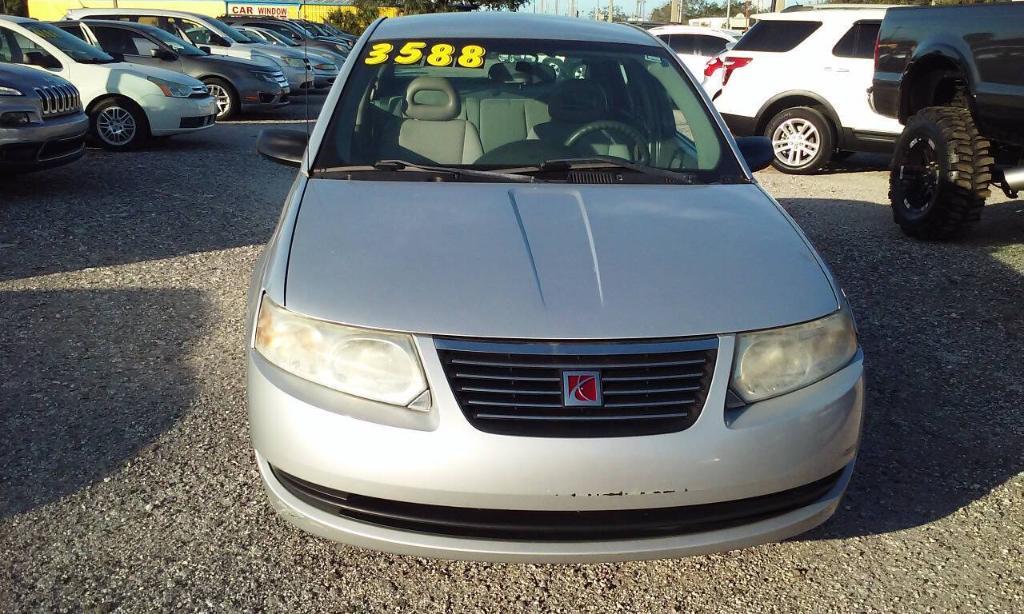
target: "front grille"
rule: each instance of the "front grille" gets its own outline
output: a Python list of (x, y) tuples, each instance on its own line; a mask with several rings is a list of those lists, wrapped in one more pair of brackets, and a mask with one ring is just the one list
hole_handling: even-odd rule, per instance
[(842, 470), (815, 482), (784, 491), (738, 500), (687, 506), (619, 510), (575, 511), (508, 510), (456, 507), (413, 503), (376, 498), (335, 490), (306, 481), (271, 467), (274, 476), (291, 494), (307, 504), (325, 512), (357, 521), (395, 529), (455, 537), (540, 541), (597, 541), (678, 535), (731, 528), (770, 518), (811, 505), (828, 495), (842, 476)]
[(77, 89), (70, 85), (56, 85), (33, 89), (41, 101), (41, 112), (44, 119), (75, 113), (81, 109), (80, 95)]
[[(647, 435), (681, 431), (693, 425), (703, 408), (714, 369), (718, 343), (716, 337), (676, 341), (585, 343), (468, 341), (436, 337), (435, 344), (451, 389), (468, 421), (479, 430), (499, 434), (542, 437), (602, 437)], [(566, 406), (562, 374), (569, 371), (597, 372), (603, 391), (603, 402), (595, 406)]]

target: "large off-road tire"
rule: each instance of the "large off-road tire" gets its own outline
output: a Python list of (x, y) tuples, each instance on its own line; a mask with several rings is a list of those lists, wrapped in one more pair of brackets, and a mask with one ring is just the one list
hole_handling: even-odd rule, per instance
[(945, 240), (962, 236), (980, 219), (981, 211), (988, 196), (994, 162), (989, 141), (980, 135), (968, 109), (956, 107), (927, 107), (911, 117), (897, 143), (890, 174), (890, 197), (895, 221), (908, 236), (926, 240)]
[(775, 115), (765, 126), (764, 136), (772, 140), (774, 155), (772, 165), (780, 171), (791, 174), (814, 174), (830, 162), (834, 149), (833, 129), (830, 122), (819, 110), (809, 107), (794, 107), (783, 110)]

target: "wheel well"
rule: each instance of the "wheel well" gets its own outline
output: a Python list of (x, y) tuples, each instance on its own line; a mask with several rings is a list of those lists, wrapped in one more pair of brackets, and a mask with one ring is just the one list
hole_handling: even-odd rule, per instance
[(810, 96), (791, 95), (772, 102), (762, 111), (758, 118), (755, 135), (762, 135), (769, 121), (778, 113), (788, 108), (799, 107), (811, 107), (822, 113), (828, 121), (833, 135), (833, 142), (838, 143), (837, 122), (832, 112), (824, 103)]
[(116, 94), (109, 94), (97, 98), (90, 102), (86, 110), (86, 115), (90, 116), (96, 107), (100, 104), (108, 100), (116, 100), (120, 103), (140, 113), (145, 125), (146, 134), (150, 134), (150, 129), (148, 119), (144, 109), (137, 103), (133, 100), (125, 96)]
[(901, 86), (903, 97), (901, 112), (901, 119), (906, 119), (924, 108), (932, 106), (954, 106), (967, 107), (966, 90), (968, 83), (960, 67), (952, 60), (942, 56), (929, 56), (916, 61), (910, 72), (905, 76)]

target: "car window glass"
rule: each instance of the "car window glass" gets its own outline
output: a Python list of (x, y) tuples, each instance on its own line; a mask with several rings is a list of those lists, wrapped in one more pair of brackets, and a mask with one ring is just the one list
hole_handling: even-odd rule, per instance
[(690, 55), (694, 54), (695, 42), (696, 37), (691, 34), (670, 34), (669, 46), (677, 53)]
[(158, 45), (143, 36), (136, 35), (132, 37), (132, 41), (140, 56), (150, 57), (152, 50), (160, 49)]
[(152, 16), (140, 16), (136, 22), (140, 24), (156, 27), (160, 27), (160, 21), (158, 17)]
[(880, 27), (880, 22), (856, 22), (840, 40), (833, 49), (833, 54), (838, 57), (865, 59), (870, 59), (874, 57), (874, 46)]
[(32, 40), (16, 32), (8, 32), (7, 44), (9, 50), (4, 54), (8, 59), (4, 60), (8, 62), (30, 65), (45, 65), (48, 61), (50, 66), (60, 66), (59, 61), (44, 48)]
[(186, 38), (195, 45), (205, 45), (228, 46), (229, 44), (225, 39), (204, 25), (191, 20), (181, 20), (181, 25)]
[(798, 20), (764, 20), (756, 22), (743, 36), (733, 49), (735, 51), (785, 52), (792, 50), (805, 40), (821, 26), (821, 22)]
[(103, 50), (109, 53), (114, 53), (126, 55), (140, 55), (139, 51), (136, 46), (133, 40), (133, 36), (131, 32), (122, 28), (99, 26), (92, 26), (93, 32), (96, 38)]
[(13, 39), (13, 33), (5, 29), (0, 28), (0, 61), (7, 63), (15, 63), (15, 57), (18, 57), (20, 62), (20, 55), (16, 56), (15, 51), (15, 47)]
[(88, 42), (84, 31), (81, 25), (75, 24), (74, 25), (62, 26), (58, 26), (63, 30), (76, 37), (83, 41)]
[(696, 35), (694, 38), (694, 54), (702, 56), (713, 56), (717, 55), (726, 49), (727, 40), (722, 38), (706, 35)]

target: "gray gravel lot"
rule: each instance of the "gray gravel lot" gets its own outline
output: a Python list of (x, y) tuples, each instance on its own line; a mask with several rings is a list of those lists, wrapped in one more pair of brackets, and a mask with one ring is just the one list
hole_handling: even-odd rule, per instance
[(225, 124), (196, 136), (176, 137), (129, 156), (90, 151), (81, 163), (52, 172), (0, 180), (0, 434), (0, 612), (68, 610), (529, 611), (1024, 611), (1024, 383), (1024, 309), (1024, 202), (995, 198), (970, 242), (927, 244), (905, 240), (890, 221), (883, 160), (858, 155), (836, 174), (796, 178), (765, 171), (761, 178), (803, 227), (843, 283), (857, 312), (869, 368), (869, 411), (857, 473), (839, 513), (823, 527), (787, 542), (712, 556), (642, 563), (560, 566), (455, 563), (380, 554), (330, 543), (298, 532), (275, 517), (264, 498), (247, 439), (243, 376), (242, 314), (249, 272), (276, 219), (294, 171), (260, 160), (252, 149), (259, 129), (280, 119), (300, 120), (302, 104), (263, 121)]

